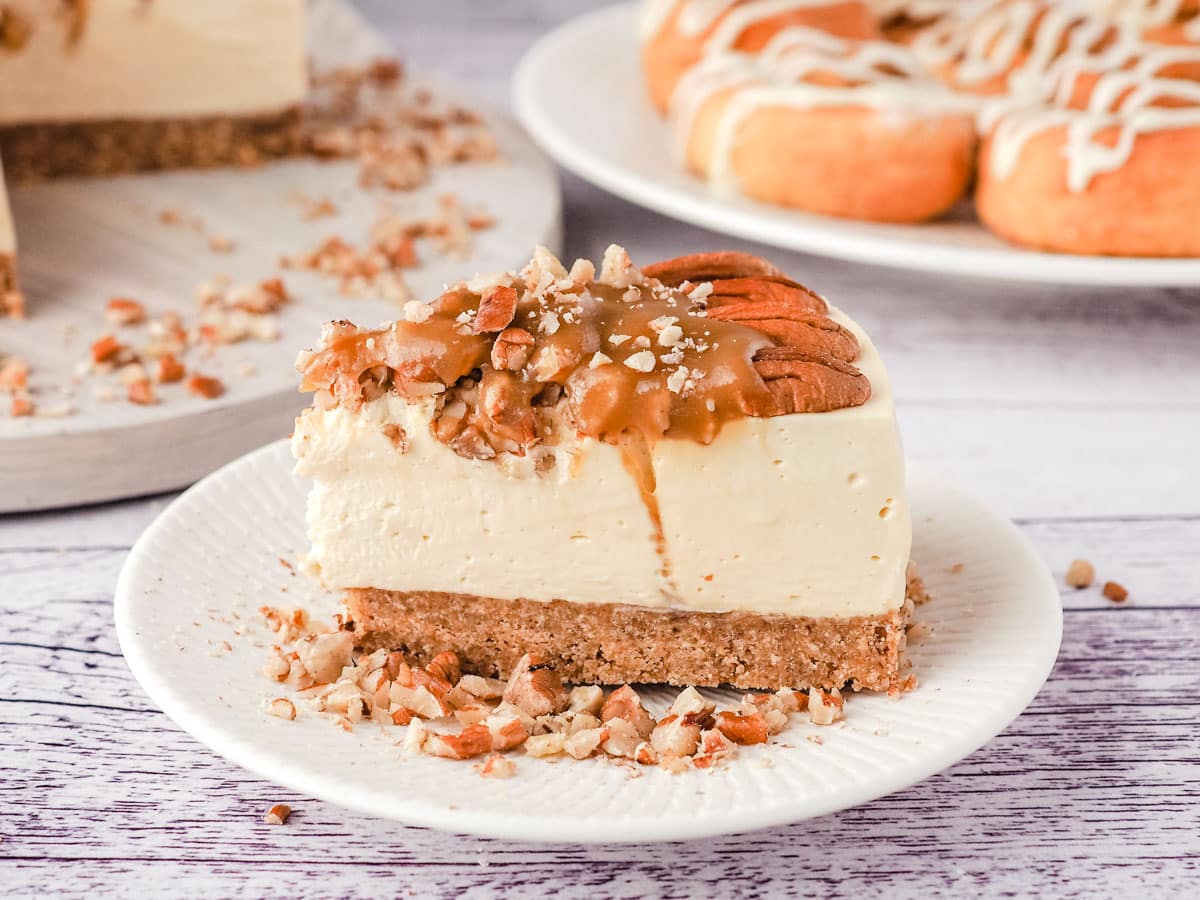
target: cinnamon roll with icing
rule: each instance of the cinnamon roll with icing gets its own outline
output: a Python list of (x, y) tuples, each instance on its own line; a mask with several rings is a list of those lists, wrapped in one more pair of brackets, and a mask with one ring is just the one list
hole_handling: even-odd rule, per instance
[(660, 112), (666, 111), (679, 78), (707, 54), (736, 50), (752, 53), (760, 50), (781, 30), (795, 26), (816, 28), (844, 38), (874, 38), (880, 36), (875, 17), (867, 3), (856, 0), (644, 0), (639, 24), (643, 66), (651, 99)]
[(1040, 249), (1081, 254), (1170, 257), (1200, 256), (1200, 231), (1195, 216), (1200, 207), (1200, 69), (1200, 48), (1181, 46), (1125, 45), (1101, 54), (1064, 59), (1042, 78), (1039, 95), (1027, 100), (997, 101), (980, 117), (986, 133), (976, 194), (977, 213), (986, 225), (1009, 240)]
[(672, 98), (670, 112), (678, 153), (690, 169), (720, 188), (733, 189), (760, 201), (834, 216), (885, 222), (921, 222), (943, 213), (963, 195), (971, 174), (976, 140), (970, 100), (955, 95), (928, 78), (912, 54), (903, 47), (880, 41), (847, 41), (813, 29), (794, 27), (779, 32), (757, 53), (730, 51), (708, 55), (681, 78)]

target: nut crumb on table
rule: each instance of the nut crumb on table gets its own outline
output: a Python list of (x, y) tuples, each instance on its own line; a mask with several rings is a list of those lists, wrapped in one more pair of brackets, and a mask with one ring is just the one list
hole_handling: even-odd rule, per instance
[(263, 819), (264, 823), (270, 825), (285, 825), (292, 811), (290, 806), (286, 804), (275, 804), (269, 808)]
[(1075, 559), (1070, 563), (1065, 576), (1066, 584), (1078, 590), (1090, 587), (1095, 577), (1095, 570), (1093, 564), (1087, 559)]
[(1129, 593), (1127, 589), (1119, 583), (1112, 581), (1107, 581), (1102, 588), (1102, 595), (1108, 599), (1115, 603), (1122, 603), (1127, 600)]

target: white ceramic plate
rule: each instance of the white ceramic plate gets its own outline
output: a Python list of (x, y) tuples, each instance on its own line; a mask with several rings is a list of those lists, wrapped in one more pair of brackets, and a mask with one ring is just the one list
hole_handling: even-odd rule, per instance
[[(298, 791), (374, 815), (455, 832), (528, 840), (593, 842), (663, 841), (745, 831), (830, 813), (904, 788), (960, 760), (998, 733), (1028, 705), (1044, 682), (1057, 655), (1063, 621), (1057, 593), (1047, 570), (1015, 527), (921, 465), (910, 469), (916, 556), (934, 600), (918, 609), (917, 619), (933, 629), (909, 650), (920, 687), (896, 701), (881, 695), (853, 695), (847, 700), (845, 727), (819, 728), (798, 720), (769, 747), (743, 748), (737, 758), (713, 769), (674, 775), (648, 768), (637, 778), (606, 759), (547, 761), (516, 755), (518, 774), (509, 780), (483, 779), (466, 763), (404, 755), (395, 745), (403, 730), (359, 727), (349, 735), (300, 704), (301, 716), (293, 723), (266, 716), (262, 703), (283, 690), (260, 674), (268, 636), (255, 611), (261, 604), (302, 605), (317, 614), (333, 612), (337, 600), (282, 564), (304, 552), (303, 515), (305, 485), (291, 471), (289, 448), (282, 441), (243, 457), (200, 482), (172, 504), (140, 538), (121, 572), (116, 594), (116, 625), (124, 655), (139, 682), (170, 717), (214, 751), (266, 778)], [(652, 687), (646, 692), (660, 714), (672, 692)]]
[(1200, 259), (1176, 260), (1103, 258), (1050, 254), (1017, 249), (995, 237), (976, 221), (967, 203), (947, 221), (917, 226), (895, 226), (836, 219), (793, 211), (715, 192), (687, 173), (672, 159), (670, 134), (645, 97), (635, 35), (635, 8), (631, 4), (601, 8), (566, 24), (544, 37), (526, 55), (514, 76), (514, 109), (530, 134), (564, 167), (622, 198), (689, 223), (774, 246), (860, 262), (965, 276), (1038, 282), (1107, 286), (1200, 286)]
[[(293, 159), (252, 170), (177, 171), (108, 178), (64, 179), (13, 187), (12, 200), (21, 243), (20, 268), (32, 310), (28, 321), (0, 320), (0, 356), (12, 353), (29, 361), (38, 404), (53, 408), (92, 341), (108, 330), (101, 315), (107, 297), (130, 296), (142, 300), (153, 315), (175, 308), (194, 321), (194, 288), (221, 273), (238, 282), (255, 282), (281, 273), (297, 302), (279, 312), (282, 337), (274, 343), (244, 342), (199, 362), (199, 371), (222, 378), (229, 391), (214, 402), (187, 395), (182, 385), (162, 386), (159, 406), (97, 401), (89, 383), (73, 388), (74, 416), (13, 419), (0, 410), (0, 513), (85, 503), (182, 487), (250, 449), (288, 433), (302, 404), (292, 363), (298, 350), (316, 340), (322, 322), (343, 317), (367, 326), (397, 317), (397, 305), (380, 300), (339, 297), (336, 280), (305, 272), (276, 270), (278, 256), (308, 251), (333, 234), (362, 247), (383, 200), (405, 214), (426, 215), (435, 212), (439, 195), (456, 192), (464, 204), (484, 209), (496, 218), (495, 227), (476, 233), (469, 258), (452, 260), (420, 247), (422, 266), (405, 275), (415, 297), (435, 297), (446, 283), (480, 271), (508, 270), (523, 263), (537, 242), (555, 247), (560, 238), (560, 196), (555, 168), (508, 116), (487, 114), (505, 161), (439, 168), (430, 183), (413, 192), (366, 191), (357, 186), (358, 163)], [(362, 62), (389, 52), (386, 41), (341, 0), (314, 0), (310, 5), (311, 48), (318, 68)], [(182, 225), (163, 226), (158, 214), (167, 208), (204, 221), (208, 232), (235, 240), (236, 250), (227, 256), (210, 253), (205, 237)], [(334, 198), (338, 216), (304, 222), (295, 193)], [(417, 73), (411, 79), (478, 109), (461, 91)]]

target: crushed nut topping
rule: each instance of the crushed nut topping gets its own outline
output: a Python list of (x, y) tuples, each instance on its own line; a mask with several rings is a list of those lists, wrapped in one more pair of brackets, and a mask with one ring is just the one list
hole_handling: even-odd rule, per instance
[(598, 280), (585, 280), (596, 268), (580, 260), (569, 269), (542, 247), (522, 272), (457, 283), (427, 306), (406, 307), (404, 319), (374, 332), (341, 326), (299, 362), (304, 389), (315, 392), (319, 407), (342, 405), (352, 408), (390, 391), (411, 399), (440, 394), (435, 434), (459, 453), (475, 459), (493, 459), (503, 452), (523, 455), (555, 433), (548, 419), (561, 403), (578, 434), (618, 443), (637, 431), (649, 442), (664, 436), (682, 436), (708, 443), (731, 418), (831, 410), (865, 403), (870, 393), (869, 381), (851, 364), (859, 352), (855, 335), (829, 317), (826, 302), (761, 259), (737, 253), (698, 254), (638, 269), (620, 247), (607, 250)]

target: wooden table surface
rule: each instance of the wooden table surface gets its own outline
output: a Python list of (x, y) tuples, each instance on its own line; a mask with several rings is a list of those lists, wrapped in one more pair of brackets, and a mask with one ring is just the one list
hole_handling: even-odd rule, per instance
[[(276, 897), (405, 894), (416, 896), (776, 896), (784, 893), (857, 896), (1196, 896), (1200, 850), (1200, 289), (1139, 291), (1042, 288), (925, 277), (764, 250), (772, 259), (846, 308), (872, 333), (891, 369), (909, 456), (936, 463), (1017, 521), (1059, 579), (1072, 557), (1089, 557), (1102, 578), (1124, 583), (1131, 599), (1119, 607), (1091, 591), (1063, 590), (1065, 633), (1059, 664), (1031, 708), (985, 748), (921, 785), (855, 809), (789, 827), (737, 837), (648, 847), (541, 846), (450, 836), (368, 819), (281, 789), (241, 771), (187, 736), (149, 702), (121, 658), (113, 627), (111, 599), (117, 573), (134, 539), (171, 498), (144, 499), (73, 511), (0, 518), (0, 883), (10, 895), (91, 894)], [(474, 84), (503, 103), (509, 67), (542, 29), (588, 5), (584, 2), (480, 4), (459, 0), (365, 4), (408, 58)], [(758, 248), (645, 212), (566, 177), (566, 254), (597, 257), (610, 240), (625, 243), (642, 260), (707, 248)], [(296, 813), (283, 829), (262, 825), (262, 812), (273, 802), (290, 802)]]

